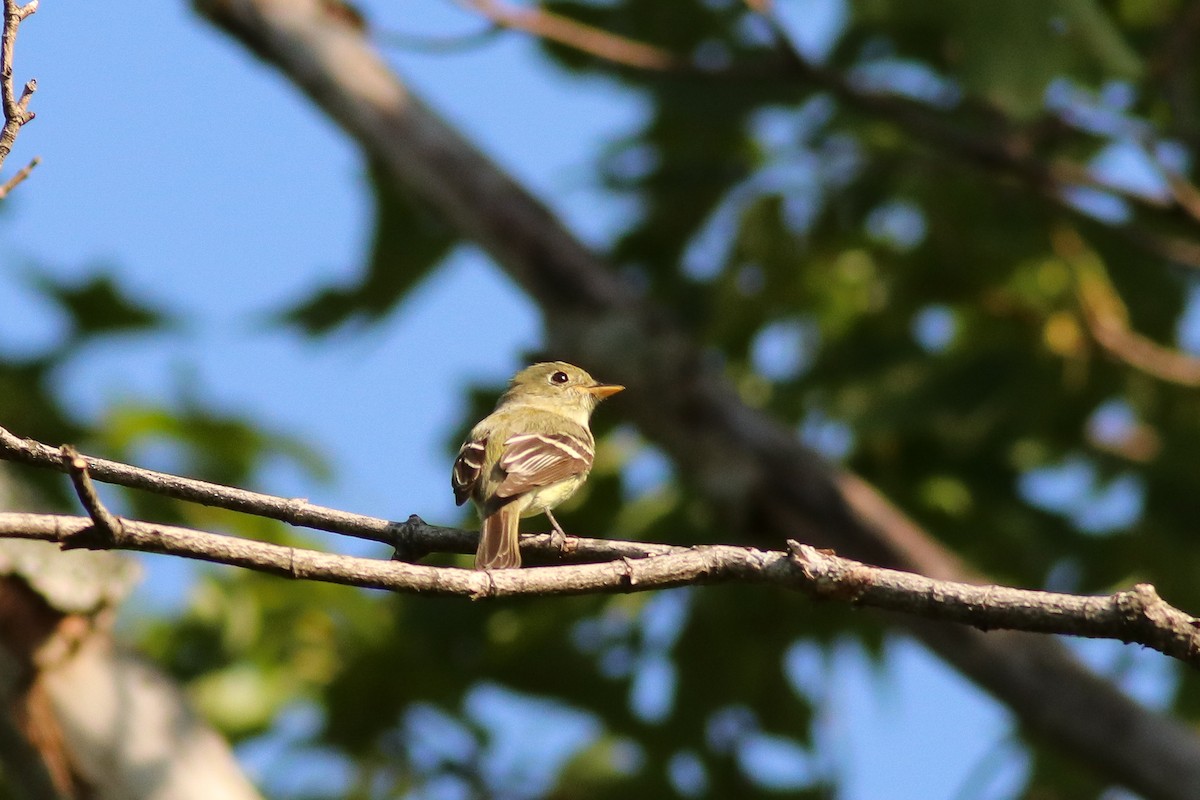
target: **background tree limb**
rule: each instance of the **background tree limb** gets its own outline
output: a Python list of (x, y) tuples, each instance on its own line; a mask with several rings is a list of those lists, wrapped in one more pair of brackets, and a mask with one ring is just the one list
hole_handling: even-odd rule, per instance
[(1200, 360), (1177, 349), (1164, 346), (1132, 329), (1126, 305), (1108, 278), (1099, 255), (1089, 247), (1076, 230), (1062, 227), (1051, 239), (1054, 250), (1073, 269), (1077, 295), (1087, 329), (1098, 345), (1112, 357), (1160, 380), (1188, 387), (1200, 387)]

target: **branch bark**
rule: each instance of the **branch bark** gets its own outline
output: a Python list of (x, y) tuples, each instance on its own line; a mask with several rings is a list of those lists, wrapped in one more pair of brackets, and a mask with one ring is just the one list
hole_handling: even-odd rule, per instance
[(668, 70), (680, 66), (680, 60), (668, 51), (600, 29), (538, 7), (513, 7), (497, 0), (468, 0), (468, 5), (496, 25), (520, 31), (632, 68), (656, 70)]
[[(404, 544), (391, 524), (382, 520), (313, 505), (300, 498), (288, 499), (189, 478), (139, 468), (118, 462), (80, 455), (89, 474), (100, 481), (148, 491), (165, 496), (209, 506), (263, 516), (293, 525), (328, 531), (381, 542), (400, 547)], [(19, 437), (0, 426), (0, 459), (66, 472), (73, 466), (62, 459), (62, 449)]]
[[(13, 53), (18, 29), (22, 21), (37, 10), (39, 0), (32, 0), (22, 7), (17, 0), (3, 0), (3, 24), (0, 30), (0, 109), (3, 113), (4, 123), (0, 130), (0, 167), (2, 167), (13, 147), (19, 130), (36, 116), (28, 110), (29, 101), (36, 90), (36, 80), (27, 81), (19, 97), (15, 92), (13, 80)], [(11, 191), (27, 177), (40, 160), (35, 158), (0, 187), (0, 200), (4, 199)]]
[[(630, 388), (623, 406), (647, 436), (659, 443), (750, 543), (766, 542), (769, 549), (790, 537), (833, 547), (861, 561), (918, 572), (937, 579), (970, 579), (970, 573), (958, 560), (860, 478), (830, 465), (798, 443), (789, 428), (744, 405), (701, 349), (674, 325), (665, 310), (642, 305), (606, 264), (583, 246), (547, 209), (402, 86), (360, 32), (329, 18), (317, 0), (195, 0), (196, 9), (290, 78), (405, 189), (488, 252), (543, 310), (551, 343), (563, 357), (581, 362)], [(900, 624), (930, 648), (1013, 709), (1024, 725), (1096, 771), (1152, 799), (1200, 797), (1200, 739), (1181, 723), (1144, 708), (1089, 671), (1055, 640), (1018, 633), (988, 633), (907, 618)]]
[[(735, 583), (769, 584), (804, 593), (815, 599), (830, 600), (969, 625), (982, 630), (1009, 629), (1136, 642), (1200, 668), (1200, 621), (1165, 603), (1148, 583), (1107, 596), (1086, 596), (935, 580), (911, 573), (874, 567), (790, 540), (789, 553), (726, 545), (679, 547), (629, 542), (617, 545), (628, 554), (606, 562), (483, 572), (340, 555), (142, 521), (113, 518), (96, 503), (91, 518), (0, 512), (0, 537), (56, 542), (65, 549), (128, 550), (178, 556), (260, 571), (292, 579), (312, 580), (405, 593), (484, 598), (642, 592), (688, 585)], [(425, 544), (432, 551), (472, 552), (476, 534), (456, 530), (426, 528), (434, 540)], [(568, 538), (573, 552), (593, 556), (613, 550), (613, 541)], [(522, 549), (546, 556), (558, 551), (549, 534), (522, 537)]]
[(1139, 371), (1165, 382), (1192, 388), (1200, 387), (1200, 359), (1162, 345), (1132, 329), (1126, 305), (1107, 276), (1101, 259), (1075, 230), (1063, 227), (1055, 231), (1051, 238), (1054, 251), (1074, 272), (1076, 292), (1087, 328), (1095, 342), (1113, 358)]
[[(28, 513), (0, 513), (0, 537), (54, 541), (64, 549), (129, 550), (179, 556), (261, 571), (294, 579), (307, 579), (401, 592), (485, 597), (646, 591), (690, 584), (736, 582), (769, 583), (804, 592), (815, 599), (829, 599), (973, 626), (981, 630), (1008, 629), (1137, 642), (1200, 668), (1200, 621), (1164, 602), (1149, 583), (1107, 596), (1084, 596), (932, 579), (909, 572), (874, 567), (789, 539), (789, 553), (723, 545), (683, 546), (569, 537), (567, 547), (558, 546), (552, 534), (522, 536), (522, 549), (543, 560), (585, 560), (584, 568), (481, 572), (337, 555), (208, 532), (115, 517), (104, 505), (91, 479), (91, 463), (123, 482), (167, 495), (180, 485), (198, 484), (211, 490), (196, 497), (226, 497), (223, 507), (273, 519), (291, 500), (192, 480), (83, 456), (71, 446), (62, 446), (57, 459), (40, 458), (38, 466), (66, 469), (90, 519)], [(478, 533), (429, 525), (414, 514), (403, 525), (363, 516), (355, 527), (385, 531), (400, 555), (410, 558), (436, 552), (474, 553)], [(0, 427), (0, 459), (33, 452), (47, 456), (54, 448), (29, 440), (22, 440)], [(345, 513), (309, 505), (311, 519), (338, 520)]]

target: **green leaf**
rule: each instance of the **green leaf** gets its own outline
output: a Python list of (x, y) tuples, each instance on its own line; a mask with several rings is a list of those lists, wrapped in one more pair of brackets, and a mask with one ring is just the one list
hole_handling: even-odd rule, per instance
[(67, 314), (71, 322), (73, 339), (84, 339), (107, 334), (143, 331), (164, 326), (170, 320), (164, 313), (132, 299), (118, 285), (111, 274), (104, 273), (96, 274), (77, 285), (40, 272), (32, 278), (33, 285), (55, 303)]

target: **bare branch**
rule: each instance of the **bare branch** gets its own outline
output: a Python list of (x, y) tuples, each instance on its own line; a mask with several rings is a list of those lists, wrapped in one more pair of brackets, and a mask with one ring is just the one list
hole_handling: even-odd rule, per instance
[[(15, 437), (0, 427), (0, 456), (22, 455), (25, 462), (68, 471), (90, 519), (31, 514), (0, 514), (0, 537), (30, 538), (58, 542), (65, 548), (124, 549), (173, 555), (262, 571), (295, 579), (307, 579), (402, 592), (459, 595), (476, 599), (493, 596), (570, 594), (651, 590), (691, 584), (737, 582), (772, 583), (815, 596), (969, 625), (984, 630), (1007, 629), (1134, 641), (1200, 667), (1200, 622), (1162, 601), (1149, 584), (1100, 598), (931, 579), (909, 572), (874, 567), (791, 541), (791, 558), (784, 553), (723, 545), (690, 547), (570, 537), (568, 552), (573, 559), (601, 560), (605, 563), (496, 572), (489, 577), (473, 571), (342, 556), (182, 528), (117, 518), (104, 507), (90, 478), (90, 464), (125, 483), (177, 496), (179, 486), (190, 486), (194, 497), (226, 500), (224, 507), (271, 518), (294, 501), (148, 471), (128, 465), (82, 457), (72, 446), (61, 447), (57, 461), (48, 457), (53, 448)], [(473, 553), (477, 533), (428, 525), (414, 514), (403, 526), (360, 516), (370, 530), (388, 530), (400, 556), (409, 557), (435, 552)], [(522, 550), (545, 559), (562, 555), (551, 535), (522, 536)], [(317, 517), (337, 519), (340, 512), (309, 507)]]
[(480, 31), (461, 34), (440, 36), (411, 33), (398, 30), (375, 31), (371, 37), (383, 47), (400, 49), (417, 52), (437, 54), (441, 55), (475, 49), (491, 40), (504, 29), (500, 26), (489, 21)]
[(1139, 584), (1128, 590), (1105, 596), (1088, 596), (935, 580), (909, 572), (876, 568), (811, 547), (790, 541), (793, 562), (803, 572), (802, 590), (815, 597), (849, 600), (857, 604), (971, 625), (982, 630), (1009, 629), (1139, 642), (1200, 668), (1200, 621), (1164, 602), (1150, 584)]
[[(293, 579), (313, 580), (406, 593), (484, 598), (642, 592), (688, 585), (733, 583), (768, 584), (802, 592), (814, 598), (844, 602), (973, 626), (981, 630), (1006, 629), (1120, 640), (1149, 647), (1200, 668), (1200, 621), (1165, 603), (1148, 583), (1112, 595), (1091, 597), (930, 579), (911, 573), (874, 567), (791, 541), (789, 553), (723, 545), (703, 545), (686, 548), (629, 543), (642, 550), (641, 557), (621, 557), (607, 562), (486, 572), (338, 555), (200, 531), (139, 521), (11, 513), (0, 513), (0, 537), (29, 538), (97, 549), (117, 549), (166, 554), (255, 570)], [(599, 540), (573, 540), (578, 549), (594, 551), (610, 544)], [(535, 543), (551, 550), (550, 535), (523, 538), (523, 548)], [(112, 526), (104, 537), (87, 535), (98, 525)]]
[(498, 0), (467, 0), (467, 4), (497, 25), (521, 31), (592, 55), (602, 59), (634, 68), (656, 70), (670, 70), (680, 65), (680, 60), (667, 50), (630, 39), (545, 10), (536, 6), (518, 8), (509, 6)]
[(1098, 344), (1112, 357), (1142, 372), (1167, 382), (1189, 387), (1200, 387), (1200, 359), (1161, 345), (1131, 329), (1126, 306), (1106, 275), (1100, 257), (1089, 248), (1077, 232), (1069, 228), (1059, 228), (1050, 239), (1055, 252), (1074, 271), (1077, 294), (1089, 332)]
[[(13, 52), (18, 29), (22, 21), (37, 10), (39, 0), (32, 0), (22, 7), (17, 0), (3, 0), (3, 25), (0, 29), (0, 109), (3, 113), (4, 123), (0, 130), (0, 168), (10, 153), (20, 128), (36, 117), (28, 108), (29, 101), (36, 90), (36, 81), (30, 80), (24, 86), (20, 96), (15, 95), (13, 80)], [(37, 158), (0, 187), (0, 199), (4, 198), (15, 186), (22, 182), (37, 163)]]
[[(312, 528), (397, 545), (397, 531), (391, 523), (378, 519), (317, 506), (303, 499), (288, 499), (135, 467), (118, 462), (80, 455), (87, 471), (95, 480), (144, 490), (189, 502), (272, 518), (292, 525)], [(71, 467), (63, 461), (60, 449), (15, 435), (0, 427), (0, 459), (18, 462), (65, 472)]]
[[(70, 473), (86, 509), (91, 513), (94, 505), (106, 512), (92, 488), (79, 489), (79, 482), (84, 481), (90, 488), (91, 479), (141, 490), (199, 504), (272, 519), (292, 525), (376, 541), (392, 546), (399, 560), (415, 561), (433, 552), (474, 553), (479, 533), (428, 524), (416, 514), (399, 523), (316, 505), (302, 499), (290, 499), (150, 470), (118, 462), (82, 455), (72, 450), (68, 459), (63, 458), (62, 449), (17, 436), (0, 427), (0, 459)], [(598, 561), (619, 558), (642, 558), (674, 552), (681, 549), (670, 545), (587, 539), (572, 540), (566, 552), (552, 546), (548, 535), (523, 538), (524, 552), (537, 560)]]
[[(294, 579), (308, 579), (398, 592), (463, 596), (475, 599), (492, 596), (577, 594), (654, 589), (700, 581), (714, 562), (721, 569), (717, 579), (727, 580), (733, 572), (759, 557), (747, 548), (727, 548), (739, 555), (715, 560), (696, 556), (696, 549), (674, 548), (662, 554), (653, 554), (655, 545), (634, 545), (650, 555), (644, 558), (622, 558), (604, 563), (541, 567), (484, 573), (477, 570), (430, 566), (325, 553), (203, 531), (124, 519), (112, 541), (86, 534), (95, 524), (92, 518), (0, 512), (0, 537), (36, 539), (74, 547), (79, 540), (96, 549), (120, 549), (178, 556), (261, 571)], [(550, 551), (550, 536), (524, 537), (521, 545)], [(669, 569), (630, 567), (669, 557)], [(581, 551), (603, 546), (605, 542), (578, 540)], [(772, 560), (786, 560), (783, 553), (775, 553)]]
[(1171, 193), (1176, 203), (1187, 212), (1194, 221), (1200, 222), (1200, 189), (1180, 173), (1168, 170), (1165, 175)]
[(31, 161), (0, 186), (0, 200), (5, 199), (14, 189), (28, 178), (32, 172), (41, 162), (40, 157), (34, 157)]
[[(70, 473), (85, 508), (92, 514), (107, 514), (90, 483), (92, 479), (158, 494), (203, 505), (273, 519), (287, 524), (377, 541), (394, 547), (397, 559), (413, 561), (435, 552), (474, 553), (479, 533), (432, 525), (413, 514), (403, 524), (315, 505), (301, 499), (290, 499), (150, 470), (123, 463), (79, 454), (72, 447), (64, 459), (63, 449), (18, 437), (0, 426), (0, 459)], [(525, 552), (540, 560), (596, 561), (620, 558), (643, 558), (675, 552), (681, 549), (671, 545), (583, 539), (573, 540), (566, 553), (551, 545), (549, 536), (527, 536), (522, 540)], [(99, 522), (114, 530), (116, 524)]]
[(65, 445), (60, 448), (61, 458), (71, 478), (78, 497), (94, 523), (94, 533), (100, 537), (99, 545), (82, 541), (64, 542), (64, 549), (77, 546), (95, 549), (110, 549), (113, 543), (120, 539), (123, 533), (121, 520), (111, 513), (103, 504), (89, 475), (87, 463), (73, 446)]
[[(0, 427), (0, 455), (44, 467), (67, 470), (90, 519), (19, 513), (0, 514), (0, 536), (55, 541), (65, 548), (122, 549), (180, 556), (285, 576), (401, 592), (483, 597), (644, 591), (703, 583), (768, 583), (805, 592), (815, 598), (838, 600), (991, 630), (1007, 629), (1134, 641), (1200, 667), (1200, 622), (1161, 600), (1149, 584), (1105, 597), (1089, 597), (933, 579), (908, 572), (874, 567), (791, 541), (791, 554), (724, 545), (690, 547), (569, 537), (569, 560), (603, 561), (599, 563), (495, 572), (489, 577), (474, 571), (343, 556), (171, 526), (118, 518), (102, 504), (91, 478), (91, 467), (126, 484), (177, 497), (184, 486), (191, 496), (211, 505), (215, 495), (223, 507), (277, 519), (279, 509), (294, 508), (294, 501), (144, 470), (133, 466), (83, 457), (72, 446), (63, 446), (52, 459), (53, 447), (17, 438)], [(309, 506), (309, 514), (321, 520), (352, 517), (370, 530), (386, 530), (400, 557), (410, 558), (434, 552), (472, 553), (479, 534), (429, 525), (414, 514), (403, 525)], [(522, 551), (545, 560), (563, 555), (549, 534), (522, 537)]]

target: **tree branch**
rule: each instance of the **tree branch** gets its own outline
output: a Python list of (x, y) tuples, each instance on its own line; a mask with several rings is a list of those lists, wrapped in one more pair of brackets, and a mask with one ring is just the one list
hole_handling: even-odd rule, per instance
[[(24, 538), (55, 542), (65, 549), (130, 550), (178, 556), (261, 571), (294, 579), (306, 579), (401, 592), (466, 596), (472, 598), (644, 591), (703, 583), (768, 583), (803, 592), (817, 599), (828, 599), (973, 626), (981, 630), (1005, 629), (1111, 639), (1140, 643), (1200, 668), (1200, 621), (1163, 602), (1149, 583), (1107, 596), (1084, 596), (932, 579), (909, 572), (874, 567), (789, 539), (790, 554), (726, 545), (682, 546), (570, 537), (566, 554), (569, 559), (602, 562), (555, 568), (481, 572), (337, 555), (173, 526), (117, 518), (102, 504), (91, 478), (92, 464), (126, 484), (177, 497), (169, 488), (197, 484), (211, 490), (192, 494), (210, 501), (213, 488), (225, 508), (278, 520), (275, 512), (293, 501), (82, 456), (71, 446), (60, 447), (57, 461), (47, 457), (52, 448), (30, 440), (20, 440), (0, 427), (0, 457), (36, 453), (26, 463), (67, 470), (89, 518), (0, 512), (0, 538)], [(320, 520), (354, 517), (372, 530), (385, 530), (405, 558), (437, 552), (473, 553), (478, 533), (429, 525), (414, 514), (402, 525), (310, 506), (309, 513)], [(522, 536), (521, 545), (526, 554), (548, 560), (564, 555), (550, 534)]]
[[(398, 531), (394, 525), (383, 520), (314, 505), (301, 498), (287, 499), (194, 479), (139, 468), (118, 462), (76, 454), (94, 479), (213, 507), (263, 516), (296, 526), (318, 529), (381, 542), (399, 547), (406, 543), (403, 532)], [(28, 439), (23, 439), (0, 426), (0, 459), (66, 472), (70, 471), (71, 465), (63, 460), (61, 449)]]
[(499, 0), (467, 0), (467, 4), (496, 25), (525, 32), (537, 37), (628, 67), (653, 70), (670, 70), (681, 66), (681, 61), (667, 50), (630, 39), (546, 10), (537, 6), (516, 8), (505, 4)]
[[(197, 10), (289, 77), (350, 134), (397, 185), (486, 251), (543, 310), (551, 344), (561, 357), (578, 361), (629, 387), (621, 407), (649, 438), (659, 444), (719, 512), (734, 522), (729, 533), (770, 549), (790, 537), (832, 547), (864, 562), (919, 572), (938, 579), (961, 579), (967, 574), (958, 559), (856, 475), (833, 467), (798, 443), (792, 430), (742, 402), (712, 360), (672, 322), (667, 310), (646, 305), (538, 201), (403, 87), (357, 30), (332, 23), (316, 0), (193, 0)], [(1012, 708), (1023, 725), (1102, 774), (1149, 798), (1188, 800), (1200, 796), (1200, 740), (1188, 726), (1142, 707), (1088, 670), (1055, 640), (1013, 632), (988, 633), (899, 617), (906, 630)]]
[(1088, 596), (937, 580), (906, 572), (873, 567), (789, 540), (793, 564), (804, 573), (798, 588), (815, 597), (848, 600), (856, 604), (917, 615), (937, 620), (964, 623), (981, 630), (1006, 629), (1112, 639), (1143, 644), (1200, 667), (1200, 621), (1164, 602), (1151, 584), (1139, 583), (1131, 589), (1104, 596)]
[[(89, 535), (99, 523), (92, 518), (0, 512), (0, 537), (34, 539), (58, 543), (65, 548), (116, 549), (172, 555), (259, 571), (293, 579), (312, 580), (405, 593), (468, 597), (474, 601), (487, 598), (641, 592), (696, 584), (769, 584), (804, 593), (815, 599), (830, 600), (970, 625), (981, 630), (1005, 629), (1109, 639), (1141, 644), (1200, 668), (1200, 621), (1165, 603), (1148, 583), (1107, 596), (1086, 596), (934, 580), (911, 573), (874, 567), (789, 540), (789, 553), (726, 545), (679, 547), (625, 542), (639, 553), (605, 562), (484, 572), (331, 554), (196, 530), (127, 519), (114, 519), (104, 536)], [(444, 529), (435, 536), (459, 553), (464, 538), (475, 539), (475, 534)], [(522, 537), (522, 548), (553, 552), (550, 535)], [(611, 546), (613, 542), (570, 538), (577, 551), (595, 553)], [(431, 549), (443, 549), (435, 542), (428, 542)]]
[[(72, 447), (64, 459), (64, 449), (17, 436), (0, 426), (0, 459), (70, 474), (86, 510), (92, 514), (107, 514), (90, 484), (92, 479), (208, 506), (272, 519), (292, 525), (381, 542), (394, 548), (399, 560), (414, 561), (435, 552), (474, 553), (479, 533), (428, 524), (415, 514), (400, 523), (311, 504), (305, 499), (290, 499), (161, 472), (77, 453)], [(575, 539), (565, 553), (551, 545), (549, 535), (523, 538), (526, 552), (541, 560), (598, 561), (622, 558), (643, 558), (683, 550), (672, 545), (603, 540)]]
[[(32, 0), (22, 7), (17, 0), (3, 0), (3, 25), (0, 29), (0, 108), (5, 122), (0, 129), (0, 168), (9, 155), (15, 142), (18, 131), (36, 116), (28, 110), (29, 101), (36, 90), (36, 81), (31, 79), (24, 86), (19, 97), (15, 93), (13, 79), (13, 52), (18, 29), (22, 21), (37, 10), (39, 0)], [(35, 158), (29, 164), (0, 186), (0, 201), (27, 177), (40, 160)]]
[(89, 474), (87, 463), (73, 446), (65, 445), (60, 449), (62, 460), (71, 478), (78, 497), (94, 523), (91, 532), (98, 536), (100, 543), (95, 546), (82, 541), (74, 542), (64, 542), (64, 550), (73, 547), (89, 547), (93, 549), (111, 549), (112, 544), (122, 538), (123, 533), (121, 520), (109, 511), (101, 501)]
[(1099, 256), (1088, 248), (1082, 237), (1071, 228), (1060, 228), (1051, 235), (1052, 250), (1072, 269), (1075, 278), (1076, 292), (1087, 328), (1096, 342), (1112, 357), (1137, 370), (1166, 382), (1192, 388), (1200, 387), (1200, 359), (1161, 345), (1132, 329), (1126, 306), (1107, 276)]

